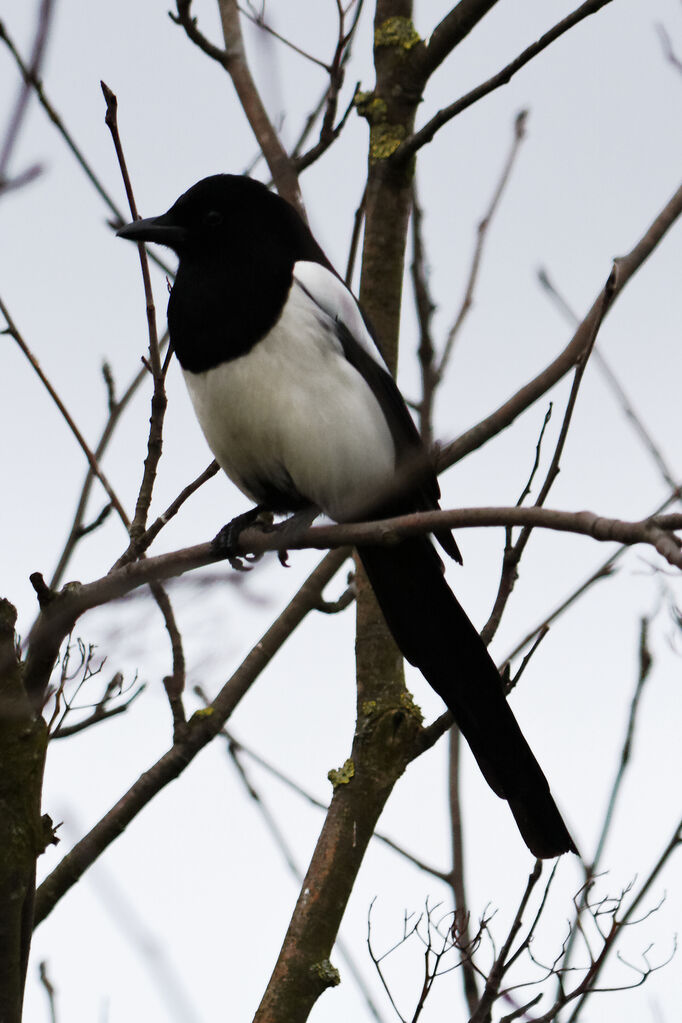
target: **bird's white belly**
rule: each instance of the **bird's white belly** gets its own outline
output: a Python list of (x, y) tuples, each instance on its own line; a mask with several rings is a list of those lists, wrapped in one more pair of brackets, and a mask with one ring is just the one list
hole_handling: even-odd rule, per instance
[(293, 288), (279, 322), (249, 353), (200, 374), (184, 371), (189, 393), (204, 435), (219, 464), (238, 487), (252, 499), (259, 500), (248, 485), (251, 479), (275, 485), (289, 477), (299, 494), (338, 521), (363, 513), (391, 483), (395, 468), (395, 447), (381, 408), (364, 378), (348, 363), (332, 330), (311, 308), (305, 297)]

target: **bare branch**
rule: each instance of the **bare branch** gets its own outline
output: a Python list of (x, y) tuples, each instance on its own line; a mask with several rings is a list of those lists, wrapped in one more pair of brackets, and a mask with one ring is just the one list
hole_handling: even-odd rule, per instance
[[(667, 485), (672, 488), (676, 487), (674, 476), (659, 447), (634, 407), (618, 378), (600, 350), (596, 345), (592, 356), (620, 404), (624, 414), (630, 421), (654, 461)], [(546, 270), (543, 268), (538, 271), (538, 279), (544, 290), (549, 294), (566, 318), (576, 325), (580, 322), (578, 317), (550, 279)]]
[(682, 73), (682, 62), (673, 49), (672, 42), (666, 29), (662, 24), (658, 24), (656, 28), (660, 38), (663, 51), (666, 58), (678, 71)]
[(113, 695), (112, 683), (108, 684), (101, 699), (94, 706), (91, 713), (85, 718), (71, 725), (60, 724), (52, 733), (50, 737), (51, 741), (66, 738), (79, 733), (111, 717), (125, 713), (145, 689), (144, 683), (138, 686), (124, 702), (112, 706), (108, 705)]
[[(148, 374), (148, 370), (144, 368), (137, 373), (120, 399), (116, 401), (112, 373), (105, 364), (103, 371), (108, 394), (108, 417), (95, 450), (95, 458), (100, 462), (106, 450), (121, 416), (139, 387)], [(95, 475), (89, 467), (84, 480), (71, 527), (50, 582), (50, 587), (55, 590), (59, 585), (72, 555), (78, 543), (86, 533), (83, 529), (83, 522)], [(168, 339), (166, 334), (161, 342), (162, 351)]]
[[(296, 863), (293, 852), (282, 829), (277, 821), (275, 816), (243, 765), (240, 754), (247, 751), (237, 742), (232, 739), (224, 728), (221, 733), (227, 740), (228, 753), (247, 793), (255, 803), (269, 832), (274, 844), (281, 854), (291, 874), (300, 884), (304, 875)], [(336, 948), (344, 960), (372, 1018), (381, 1023), (382, 1017), (362, 974), (355, 961), (354, 955), (345, 941), (339, 936), (336, 942)]]
[(470, 272), (461, 306), (449, 331), (441, 358), (436, 371), (439, 380), (446, 370), (456, 340), (463, 323), (471, 307), (484, 247), (491, 222), (498, 208), (507, 185), (510, 179), (512, 170), (525, 135), (528, 112), (522, 109), (516, 116), (514, 123), (514, 135), (512, 144), (490, 204), (486, 212), (478, 225), (476, 242), (470, 268)]
[[(365, 544), (393, 544), (401, 538), (445, 528), (521, 525), (534, 528), (541, 527), (586, 535), (601, 541), (614, 541), (626, 544), (645, 543), (651, 545), (673, 566), (682, 567), (682, 543), (673, 530), (682, 529), (682, 514), (630, 522), (600, 517), (590, 512), (567, 512), (535, 507), (481, 508), (416, 513), (378, 522), (291, 529), (287, 534), (287, 549), (347, 547)], [(140, 586), (173, 577), (220, 560), (221, 556), (210, 542), (129, 564), (92, 583), (68, 587), (57, 595), (45, 588), (41, 613), (29, 636), (29, 650), (26, 668), (26, 684), (29, 691), (39, 695), (46, 685), (61, 642), (81, 613), (125, 595)], [(261, 554), (269, 550), (280, 551), (281, 543), (276, 530), (263, 532), (255, 527), (242, 531), (237, 554)], [(39, 574), (33, 573), (39, 583)]]
[[(10, 180), (7, 175), (12, 153), (19, 137), (28, 106), (31, 92), (30, 80), (38, 76), (45, 50), (54, 6), (54, 0), (41, 0), (31, 55), (29, 59), (29, 64), (13, 110), (10, 115), (4, 139), (0, 145), (0, 196), (9, 190), (25, 184), (34, 179), (42, 171), (39, 166), (30, 167)], [(0, 33), (4, 32), (0, 22)]]
[(47, 961), (41, 961), (39, 965), (39, 973), (40, 981), (47, 995), (50, 1018), (50, 1023), (57, 1023), (56, 1002), (56, 991), (54, 986), (50, 980), (47, 971)]
[(429, 289), (428, 274), (423, 233), (423, 212), (419, 202), (416, 181), (413, 185), (411, 218), (412, 228), (412, 258), (410, 268), (410, 273), (419, 329), (418, 357), (421, 375), (421, 397), (417, 405), (420, 433), (424, 446), (430, 451), (433, 446), (433, 407), (436, 389), (439, 382), (435, 361), (435, 346), (432, 333), (431, 322), (436, 306)]
[(556, 40), (585, 18), (597, 12), (613, 0), (587, 0), (582, 5), (547, 32), (536, 42), (528, 47), (508, 65), (489, 79), (456, 101), (441, 110), (419, 130), (399, 145), (388, 161), (394, 165), (403, 163), (410, 159), (419, 149), (432, 140), (440, 128), (466, 109), (502, 85), (507, 84), (517, 72)]
[[(456, 440), (440, 449), (439, 466), (445, 468), (480, 447), (492, 437), (507, 427), (526, 409), (569, 371), (576, 363), (589, 344), (595, 321), (602, 315), (605, 291), (601, 291), (565, 349), (539, 374), (521, 388), (499, 408), (463, 434)], [(609, 308), (675, 222), (682, 212), (682, 187), (680, 187), (629, 253), (615, 261), (618, 267), (618, 277), (612, 292)]]
[[(601, 308), (593, 322), (591, 335), (578, 361), (558, 438), (550, 465), (534, 506), (539, 508), (543, 505), (558, 474), (560, 462), (587, 362), (593, 350), (597, 335), (617, 281), (617, 263), (614, 268), (604, 288)], [(494, 607), (483, 633), (486, 642), (490, 642), (499, 624), (501, 617), (513, 590), (518, 576), (518, 568), (533, 528), (525, 525), (515, 543), (511, 544), (511, 530), (507, 530), (507, 541), (505, 546), (502, 575)], [(522, 501), (530, 487), (539, 463), (541, 443), (551, 414), (551, 406), (546, 414), (536, 450), (535, 462), (527, 485), (518, 503)]]
[(528, 879), (524, 893), (521, 899), (514, 919), (504, 942), (487, 977), (483, 993), (476, 1011), (471, 1016), (470, 1023), (484, 1023), (489, 1019), (489, 1015), (492, 1005), (499, 995), (500, 987), (507, 968), (512, 946), (521, 927), (524, 914), (531, 895), (542, 873), (542, 861), (537, 859), (535, 865)]
[(150, 588), (153, 596), (161, 612), (171, 645), (172, 657), (172, 674), (163, 680), (171, 711), (173, 723), (173, 736), (175, 741), (184, 737), (187, 731), (187, 721), (182, 699), (186, 679), (185, 668), (185, 660), (181, 635), (178, 627), (170, 600), (163, 586), (159, 583), (153, 583)]
[[(598, 873), (602, 853), (613, 822), (616, 805), (630, 757), (634, 737), (641, 697), (652, 666), (652, 659), (648, 647), (648, 620), (643, 618), (640, 624), (639, 669), (637, 681), (631, 703), (629, 715), (618, 767), (609, 796), (601, 830), (594, 855), (591, 862), (585, 864), (585, 884), (580, 898), (576, 906), (576, 913), (578, 916), (587, 904), (590, 885)], [(574, 927), (566, 943), (565, 956), (565, 965), (569, 964), (578, 927)]]
[[(22, 59), (12, 39), (8, 34), (4, 23), (0, 20), (0, 40), (6, 44), (25, 81), (30, 84), (49, 119), (55, 126), (93, 187), (103, 200), (113, 215), (113, 221), (109, 224), (115, 231), (126, 222), (123, 213), (112, 198), (66, 127), (61, 117), (47, 97), (41, 81), (30, 69)], [(155, 254), (150, 252), (149, 257), (163, 272), (172, 277), (173, 273), (170, 267)]]
[[(210, 479), (216, 475), (221, 469), (215, 460), (209, 464), (205, 470), (183, 489), (167, 508), (146, 530), (140, 537), (135, 546), (135, 552), (138, 557), (146, 551), (163, 528), (178, 512), (184, 503)], [(127, 552), (117, 560), (113, 568), (120, 568), (131, 560), (130, 554)]]
[[(254, 762), (278, 781), (313, 806), (325, 812), (329, 809), (329, 803), (318, 799), (310, 792), (258, 753), (238, 740), (230, 730), (223, 728), (220, 733), (232, 747), (248, 756)], [(381, 832), (375, 831), (373, 838), (384, 844), (419, 869), (447, 883), (450, 879), (449, 874), (429, 864), (415, 856), (403, 847)], [(211, 704), (201, 687), (195, 686), (194, 691), (207, 707)]]
[[(504, 663), (508, 663), (522, 651), (538, 634), (549, 626), (580, 598), (582, 594), (599, 580), (610, 577), (614, 571), (614, 566), (622, 557), (627, 550), (628, 546), (623, 546), (607, 559), (556, 608), (538, 625), (526, 635), (514, 648), (505, 659)], [(673, 491), (651, 514), (649, 518), (653, 519), (679, 500), (681, 488), (677, 485)]]
[[(146, 251), (143, 243), (137, 243), (145, 296), (149, 341), (149, 360), (153, 381), (149, 435), (143, 475), (137, 499), (134, 517), (129, 529), (130, 537), (130, 557), (137, 557), (136, 544), (144, 531), (151, 502), (158, 464), (162, 453), (162, 433), (167, 401), (165, 390), (165, 374), (161, 364), (156, 322), (155, 307)], [(133, 220), (138, 219), (138, 213), (122, 147), (117, 120), (117, 98), (105, 83), (100, 82), (106, 105), (105, 122), (110, 129)]]
[(347, 263), (344, 279), (349, 288), (351, 286), (357, 253), (365, 214), (366, 194), (366, 189), (365, 189), (355, 213)]
[(97, 459), (89, 447), (84, 437), (52, 385), (42, 370), (38, 361), (29, 348), (19, 331), (2, 299), (0, 297), (0, 311), (6, 320), (7, 329), (1, 333), (9, 334), (16, 342), (34, 370), (64, 419), (84, 454), (92, 472), (101, 483), (111, 503), (126, 528), (129, 526), (129, 520), (125, 511), (111, 485), (102, 470)]
[[(450, 882), (453, 892), (455, 911), (460, 922), (460, 933), (461, 943), (468, 947), (472, 941), (469, 926), (469, 909), (466, 891), (466, 882), (464, 852), (464, 826), (460, 796), (461, 734), (459, 728), (452, 728), (449, 733), (449, 761), (448, 784), (452, 857), (452, 868)], [(472, 1016), (481, 1000), (472, 956), (465, 956), (462, 961), (462, 983), (469, 1012)]]
[[(36, 893), (35, 921), (36, 925), (48, 915), (60, 899), (137, 815), (168, 783), (175, 779), (215, 736), (263, 669), (297, 626), (314, 606), (321, 590), (331, 579), (345, 559), (345, 552), (333, 552), (324, 558), (282, 613), (255, 646), (242, 664), (223, 687), (208, 710), (194, 715), (188, 724), (187, 734), (179, 740), (147, 771), (143, 774), (102, 819), (67, 855), (45, 880)], [(137, 562), (128, 569), (138, 568), (147, 562)]]
[(303, 58), (330, 73), (331, 69), (331, 65), (326, 63), (307, 52), (285, 37), (278, 32), (269, 24), (265, 20), (263, 12), (253, 13), (237, 4), (238, 12), (245, 17), (263, 31), (267, 33), (282, 43)]
[(230, 76), (245, 115), (263, 153), (279, 194), (288, 200), (305, 219), (305, 213), (296, 172), (293, 162), (284, 149), (268, 116), (248, 67), (239, 19), (239, 12), (236, 0), (218, 0), (225, 48), (215, 47), (198, 29), (196, 19), (191, 14), (192, 0), (176, 0), (177, 16), (171, 15), (173, 21), (184, 29), (189, 39), (207, 55), (220, 64)]
[(427, 79), (474, 28), (485, 15), (494, 7), (498, 0), (459, 0), (455, 7), (446, 15), (433, 31), (423, 52), (419, 57), (417, 67), (424, 84)]

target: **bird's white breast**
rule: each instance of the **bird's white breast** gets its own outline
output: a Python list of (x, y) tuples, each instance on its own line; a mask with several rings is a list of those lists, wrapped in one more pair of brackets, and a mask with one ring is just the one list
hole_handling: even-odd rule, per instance
[(258, 499), (249, 489), (249, 479), (260, 479), (276, 486), (286, 473), (303, 497), (338, 521), (360, 514), (389, 486), (395, 469), (395, 449), (391, 434), (377, 399), (361, 374), (346, 361), (329, 316), (294, 282), (281, 316), (271, 331), (246, 354), (203, 373), (184, 372), (190, 396), (207, 442), (224, 471), (251, 499)]

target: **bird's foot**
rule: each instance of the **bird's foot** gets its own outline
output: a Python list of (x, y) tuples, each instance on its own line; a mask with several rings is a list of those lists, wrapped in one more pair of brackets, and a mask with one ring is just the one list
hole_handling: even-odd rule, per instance
[(264, 505), (259, 505), (235, 517), (221, 529), (212, 542), (213, 549), (221, 558), (228, 560), (233, 568), (242, 571), (248, 570), (249, 566), (244, 564), (244, 560), (254, 562), (261, 555), (247, 555), (239, 552), (240, 536), (244, 530), (257, 525), (264, 531), (270, 531), (273, 527), (272, 513), (267, 510)]
[(278, 539), (282, 540), (278, 547), (277, 552), (279, 560), (283, 567), (289, 567), (287, 544), (298, 537), (301, 532), (309, 527), (320, 512), (316, 507), (312, 506), (299, 510), (275, 527), (278, 533)]

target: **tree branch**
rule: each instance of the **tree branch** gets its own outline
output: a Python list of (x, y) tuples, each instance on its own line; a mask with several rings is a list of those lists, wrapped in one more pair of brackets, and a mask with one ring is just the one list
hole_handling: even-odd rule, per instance
[(217, 48), (198, 29), (195, 18), (191, 14), (192, 0), (176, 0), (177, 16), (171, 15), (172, 20), (183, 28), (189, 39), (207, 55), (220, 64), (230, 76), (245, 115), (262, 151), (278, 192), (293, 205), (305, 219), (305, 213), (294, 163), (284, 149), (268, 116), (253, 79), (247, 62), (236, 0), (218, 0), (218, 4), (224, 39), (225, 49)]
[[(463, 434), (456, 440), (442, 447), (438, 463), (440, 469), (450, 466), (481, 446), (512, 423), (516, 418), (564, 376), (577, 362), (588, 345), (593, 332), (594, 324), (602, 312), (604, 299), (604, 288), (595, 300), (590, 310), (577, 329), (567, 346), (544, 370), (521, 388), (499, 408)], [(618, 270), (618, 276), (606, 312), (682, 213), (682, 187), (680, 187), (655, 219), (641, 238), (628, 254), (615, 260)]]
[[(662, 516), (635, 521), (629, 521), (603, 517), (589, 511), (573, 512), (534, 507), (473, 508), (416, 513), (376, 522), (313, 527), (297, 531), (286, 529), (287, 548), (291, 550), (309, 548), (322, 550), (367, 544), (394, 544), (403, 538), (443, 529), (488, 527), (531, 526), (584, 535), (603, 542), (616, 542), (629, 545), (643, 543), (650, 545), (671, 565), (682, 568), (682, 542), (674, 531), (682, 529), (682, 514)], [(61, 642), (84, 612), (124, 596), (140, 586), (174, 577), (221, 560), (212, 543), (203, 544), (132, 563), (88, 584), (71, 584), (58, 594), (46, 592), (41, 613), (30, 634), (26, 671), (26, 689), (35, 695), (43, 690)], [(255, 527), (242, 531), (237, 555), (281, 550), (277, 530), (264, 532)]]
[[(77, 843), (40, 886), (36, 895), (35, 924), (40, 923), (52, 910), (57, 903), (110, 844), (118, 838), (137, 815), (168, 783), (175, 779), (215, 736), (258, 676), (293, 631), (314, 607), (322, 589), (331, 579), (348, 555), (346, 551), (328, 554), (311, 574), (293, 599), (260, 640), (221, 690), (209, 708), (193, 716), (189, 723), (186, 735), (175, 741), (170, 749), (148, 771), (144, 772), (128, 791), (81, 841)], [(129, 568), (136, 569), (149, 562), (137, 562)]]
[(597, 12), (613, 0), (587, 0), (582, 5), (547, 32), (495, 75), (456, 101), (441, 110), (420, 129), (400, 144), (390, 158), (390, 162), (394, 165), (401, 164), (410, 159), (418, 150), (431, 141), (439, 130), (447, 123), (466, 109), (502, 85), (507, 84), (518, 71), (561, 36), (585, 18)]
[(19, 137), (28, 106), (31, 92), (31, 79), (37, 79), (44, 55), (54, 6), (54, 0), (41, 0), (29, 65), (15, 104), (8, 121), (4, 139), (0, 145), (0, 195), (10, 189), (26, 183), (40, 173), (41, 168), (37, 166), (30, 167), (12, 180), (8, 179), (8, 168), (14, 148)]
[(44, 373), (38, 361), (29, 348), (19, 331), (2, 299), (0, 297), (0, 311), (6, 320), (7, 328), (3, 333), (9, 334), (16, 342), (36, 373), (45, 388), (52, 399), (83, 452), (93, 473), (101, 483), (112, 505), (127, 529), (129, 525), (129, 519), (117, 496), (82, 434), (54, 388)]
[(421, 53), (416, 63), (417, 69), (424, 84), (430, 76), (494, 6), (499, 0), (460, 0), (435, 28), (429, 37), (427, 45)]
[[(600, 347), (596, 345), (592, 358), (601, 371), (622, 409), (624, 415), (628, 419), (655, 463), (663, 479), (670, 488), (675, 488), (676, 484), (672, 470), (666, 461), (660, 448), (638, 413), (613, 370), (601, 352)], [(543, 268), (538, 271), (538, 281), (563, 314), (575, 327), (580, 322), (578, 317), (550, 279), (546, 270)]]

